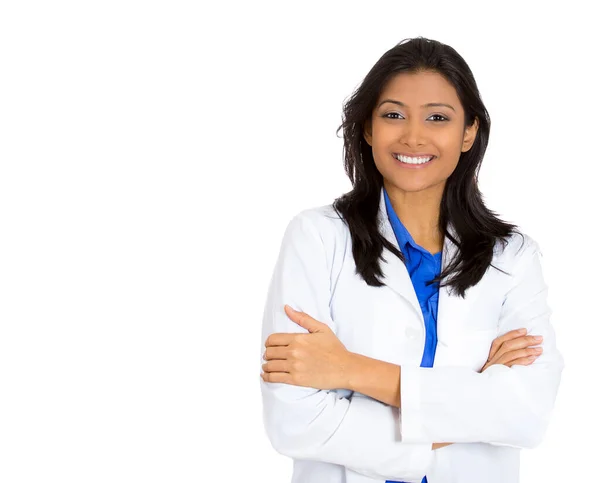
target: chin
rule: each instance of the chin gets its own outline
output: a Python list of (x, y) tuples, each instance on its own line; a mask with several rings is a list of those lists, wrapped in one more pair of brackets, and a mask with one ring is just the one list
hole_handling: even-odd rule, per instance
[(405, 178), (400, 180), (391, 178), (386, 178), (387, 184), (392, 186), (396, 189), (398, 189), (404, 192), (418, 192), (433, 188), (440, 184), (438, 182), (427, 180), (409, 180)]

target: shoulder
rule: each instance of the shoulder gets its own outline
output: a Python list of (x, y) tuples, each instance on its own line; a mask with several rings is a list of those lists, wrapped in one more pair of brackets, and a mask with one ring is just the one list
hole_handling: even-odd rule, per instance
[(345, 239), (349, 233), (346, 225), (340, 214), (336, 211), (332, 204), (328, 204), (307, 208), (302, 210), (293, 215), (288, 224), (286, 233), (290, 235), (301, 236), (310, 236), (318, 238), (327, 245), (329, 245), (337, 240)]
[(541, 255), (540, 245), (537, 240), (523, 230), (519, 230), (508, 237), (504, 243), (501, 239), (497, 241), (494, 250), (494, 259), (493, 264), (499, 268), (511, 272), (522, 267), (535, 259), (539, 259)]
[(310, 273), (317, 273), (319, 268), (325, 268), (331, 280), (337, 280), (344, 264), (348, 258), (347, 254), (352, 253), (349, 249), (350, 234), (344, 221), (331, 204), (303, 209), (292, 216), (286, 228), (282, 243), (283, 258), (288, 256), (292, 259), (302, 259), (304, 270)]

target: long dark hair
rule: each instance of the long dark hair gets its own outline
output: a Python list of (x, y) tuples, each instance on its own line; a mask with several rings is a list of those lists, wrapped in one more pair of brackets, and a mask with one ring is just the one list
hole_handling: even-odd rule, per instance
[[(370, 117), (380, 94), (387, 81), (397, 74), (425, 71), (437, 72), (455, 87), (465, 113), (465, 128), (478, 119), (479, 125), (474, 143), (468, 151), (461, 153), (457, 167), (447, 180), (441, 201), (439, 223), (440, 233), (451, 239), (458, 249), (454, 258), (442, 272), (427, 284), (440, 282), (440, 288), (447, 285), (463, 299), (466, 290), (479, 282), (491, 264), (495, 243), (500, 239), (504, 247), (512, 233), (522, 234), (515, 225), (504, 222), (492, 211), (486, 207), (478, 187), (478, 174), (488, 142), (491, 122), (487, 111), (481, 99), (473, 74), (465, 61), (453, 48), (438, 41), (419, 37), (403, 40), (385, 53), (376, 63), (344, 106), (342, 122), (337, 131), (343, 128), (344, 146), (344, 169), (354, 188), (335, 200), (333, 206), (350, 230), (356, 269), (368, 285), (379, 287), (385, 284), (378, 278), (383, 276), (379, 263), (384, 246), (405, 263), (404, 255), (378, 231), (377, 220), (383, 177), (376, 167), (370, 146), (363, 137), (363, 130)], [(448, 223), (452, 224), (458, 239), (454, 238), (448, 229)]]

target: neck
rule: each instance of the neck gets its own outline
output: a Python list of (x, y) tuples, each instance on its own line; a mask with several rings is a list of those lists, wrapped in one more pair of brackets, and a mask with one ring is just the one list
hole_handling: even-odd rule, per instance
[(384, 181), (384, 185), (395, 213), (411, 235), (416, 243), (432, 252), (442, 251), (443, 237), (438, 228), (441, 199), (444, 187), (443, 183), (429, 189), (416, 192), (406, 192)]

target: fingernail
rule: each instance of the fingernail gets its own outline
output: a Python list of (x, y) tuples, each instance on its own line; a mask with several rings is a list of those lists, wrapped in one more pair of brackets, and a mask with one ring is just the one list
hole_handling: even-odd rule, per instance
[(535, 335), (534, 340), (538, 341), (542, 341), (543, 340), (543, 336), (536, 336)]
[(520, 329), (519, 328), (518, 333), (523, 334), (525, 334), (527, 331), (527, 329), (522, 328), (524, 329)]

